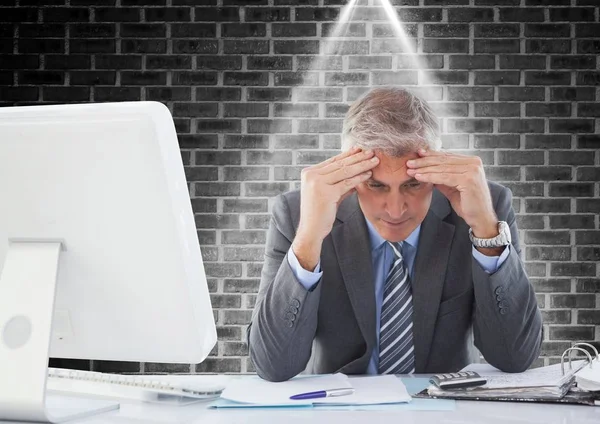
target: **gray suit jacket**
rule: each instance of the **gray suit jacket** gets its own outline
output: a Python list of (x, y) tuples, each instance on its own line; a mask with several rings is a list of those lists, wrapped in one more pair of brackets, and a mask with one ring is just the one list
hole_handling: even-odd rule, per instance
[[(260, 287), (248, 334), (250, 356), (258, 373), (262, 378), (273, 381), (284, 381), (302, 372), (359, 374), (365, 373), (376, 341), (376, 322), (374, 285), (368, 230), (355, 194), (344, 200), (340, 206), (332, 231), (323, 242), (321, 257), (322, 278), (312, 291), (307, 291), (297, 280), (288, 264), (287, 253), (295, 236), (300, 214), (300, 192), (293, 191), (277, 197), (268, 233)], [(520, 249), (510, 189), (494, 183), (489, 183), (493, 204), (499, 219), (509, 223), (512, 235), (511, 253), (498, 271), (489, 276), (472, 256), (467, 224), (452, 209), (447, 199), (435, 189), (430, 208), (422, 224), (412, 281), (414, 315), (413, 328), (416, 373), (455, 372), (473, 361), (473, 342), (489, 363), (506, 372), (519, 372), (527, 369), (539, 354), (542, 337), (542, 322), (535, 295), (519, 256)]]

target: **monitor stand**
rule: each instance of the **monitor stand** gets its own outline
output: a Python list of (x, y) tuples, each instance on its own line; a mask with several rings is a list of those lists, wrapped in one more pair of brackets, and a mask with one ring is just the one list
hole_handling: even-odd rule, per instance
[(0, 420), (34, 421), (41, 422), (59, 422), (91, 415), (119, 408), (118, 403), (82, 398), (50, 397), (48, 410), (46, 403), (46, 384), (52, 322), (60, 251), (65, 245), (59, 241), (46, 241), (10, 240), (0, 280), (0, 376)]

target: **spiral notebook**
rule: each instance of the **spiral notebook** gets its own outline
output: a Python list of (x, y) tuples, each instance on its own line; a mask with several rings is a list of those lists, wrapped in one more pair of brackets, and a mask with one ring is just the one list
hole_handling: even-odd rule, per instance
[[(591, 345), (586, 343), (577, 343), (563, 353), (560, 363), (554, 365), (532, 369), (521, 373), (504, 373), (488, 364), (471, 364), (462, 371), (474, 371), (488, 380), (484, 386), (461, 389), (443, 390), (434, 385), (429, 386), (415, 397), (478, 400), (570, 403), (600, 406), (600, 360), (597, 350)], [(588, 357), (583, 360), (572, 360), (571, 356), (574, 351), (580, 351)], [(581, 347), (585, 345), (593, 349), (595, 357)], [(564, 359), (568, 354), (568, 362)]]

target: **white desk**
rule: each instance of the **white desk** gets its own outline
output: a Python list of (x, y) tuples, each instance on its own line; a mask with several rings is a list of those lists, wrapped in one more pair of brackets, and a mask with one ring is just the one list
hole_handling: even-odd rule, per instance
[[(443, 423), (454, 424), (464, 423), (493, 424), (497, 423), (558, 424), (600, 424), (600, 407), (568, 405), (470, 401), (457, 401), (455, 411), (411, 411), (389, 410), (354, 411), (350, 410), (340, 411), (308, 408), (294, 409), (206, 409), (207, 402), (184, 406), (171, 406), (146, 403), (129, 403), (121, 401), (120, 411), (114, 411), (72, 422), (74, 424), (189, 424), (243, 423), (254, 424), (272, 423), (295, 424), (350, 424), (354, 423), (415, 424)], [(202, 379), (206, 376), (176, 376), (185, 379)]]

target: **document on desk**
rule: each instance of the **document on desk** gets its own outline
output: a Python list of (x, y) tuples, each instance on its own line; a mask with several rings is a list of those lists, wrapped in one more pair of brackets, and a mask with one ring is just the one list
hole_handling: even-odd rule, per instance
[[(301, 375), (287, 381), (274, 383), (263, 380), (256, 376), (239, 378), (231, 381), (221, 395), (221, 401), (214, 403), (213, 407), (221, 408), (240, 407), (295, 407), (327, 405), (331, 406), (342, 405), (366, 405), (400, 403), (410, 402), (411, 398), (401, 380), (394, 376), (378, 376), (349, 378), (343, 373), (325, 375), (307, 376)], [(290, 397), (298, 394), (328, 390), (341, 389), (350, 388), (354, 389), (354, 393), (349, 395), (334, 397), (325, 397), (301, 400), (291, 400)]]

